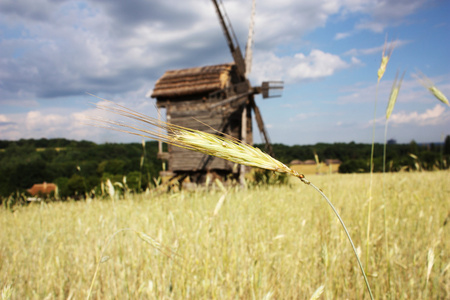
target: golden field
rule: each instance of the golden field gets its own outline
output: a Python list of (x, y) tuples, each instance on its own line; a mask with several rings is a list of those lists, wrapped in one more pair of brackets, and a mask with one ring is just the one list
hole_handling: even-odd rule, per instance
[[(325, 289), (318, 299), (370, 299), (350, 245), (336, 217), (321, 196), (310, 187), (293, 178), (289, 185), (252, 187), (245, 190), (235, 187), (225, 192), (219, 189), (162, 193), (155, 192), (112, 199), (43, 203), (0, 210), (0, 288), (5, 299), (10, 295), (10, 299), (86, 299), (93, 282), (90, 299), (309, 299), (321, 285)], [(307, 176), (309, 180), (322, 189), (339, 211), (348, 228), (364, 264), (375, 299), (450, 299), (450, 222), (447, 218), (450, 210), (450, 173), (446, 171), (424, 173), (374, 174), (371, 209), (370, 235), (367, 240), (369, 174)], [(221, 207), (215, 207), (221, 198), (225, 200)], [(151, 242), (143, 233), (156, 240)], [(94, 276), (99, 261), (98, 273)]]

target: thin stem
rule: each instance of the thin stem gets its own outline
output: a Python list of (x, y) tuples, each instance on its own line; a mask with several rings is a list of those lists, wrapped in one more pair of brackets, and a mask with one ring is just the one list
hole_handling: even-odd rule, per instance
[(140, 231), (130, 228), (123, 228), (113, 233), (107, 240), (100, 254), (100, 258), (99, 258), (91, 283), (86, 299), (87, 300), (90, 298), (99, 268), (100, 264), (105, 261), (103, 256), (106, 250), (109, 246), (114, 237), (118, 234), (125, 231), (129, 231), (133, 232), (143, 241), (149, 244), (167, 257), (171, 257), (173, 255), (179, 257), (178, 255), (169, 248), (156, 241), (152, 238), (146, 234)]
[[(387, 136), (388, 120), (386, 120), (385, 125), (384, 143), (383, 160), (383, 174), (385, 174), (386, 170), (386, 156), (387, 140)], [(383, 191), (384, 189), (384, 179), (383, 181)]]
[(388, 118), (385, 123), (385, 137), (384, 142), (383, 163), (383, 187), (382, 191), (383, 195), (383, 202), (384, 220), (384, 224), (385, 246), (385, 250), (387, 262), (388, 270), (388, 280), (389, 294), (390, 292), (390, 275), (391, 268), (389, 254), (388, 233), (387, 209), (386, 204), (385, 185), (386, 167), (385, 169), (386, 162), (386, 158), (387, 138)]
[(374, 299), (369, 283), (362, 264), (358, 256), (357, 251), (352, 240), (344, 222), (340, 216), (336, 209), (328, 198), (322, 191), (322, 190), (317, 187), (313, 184), (308, 181), (306, 183), (305, 181), (301, 179), (303, 182), (309, 185), (315, 189), (315, 190), (321, 194), (321, 195), (332, 209), (335, 214), (340, 222), (343, 228), (352, 247), (357, 260), (363, 276), (365, 281), (365, 283), (371, 299), (373, 300)]
[(379, 80), (377, 81), (376, 92), (376, 96), (374, 108), (374, 116), (373, 121), (372, 140), (371, 153), (370, 162), (370, 177), (368, 204), (367, 228), (366, 254), (366, 264), (368, 267), (369, 263), (369, 254), (370, 236), (371, 214), (372, 197), (373, 177), (374, 165), (373, 161), (374, 157), (374, 148), (375, 136), (376, 118), (377, 108), (378, 92)]
[(91, 283), (86, 299), (89, 300), (91, 295), (92, 291), (95, 281), (101, 262), (102, 264), (103, 256), (104, 254), (109, 245), (114, 237), (119, 233), (125, 231), (134, 231), (134, 230), (129, 228), (125, 228), (117, 231), (110, 236), (107, 240), (107, 241), (100, 254), (100, 255)]

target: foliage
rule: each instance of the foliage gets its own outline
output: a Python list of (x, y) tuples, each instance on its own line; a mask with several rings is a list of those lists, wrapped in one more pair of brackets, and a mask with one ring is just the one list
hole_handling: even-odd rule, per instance
[(255, 185), (284, 185), (288, 183), (289, 181), (289, 176), (285, 173), (278, 173), (271, 171), (263, 169), (256, 169), (252, 172), (253, 178), (253, 179), (251, 183)]
[(369, 171), (369, 165), (368, 161), (361, 159), (353, 159), (342, 163), (339, 167), (339, 173), (364, 173)]
[[(141, 169), (142, 146), (140, 143), (122, 144), (97, 144), (86, 141), (74, 141), (63, 139), (42, 139), (36, 140), (30, 139), (15, 141), (0, 141), (0, 197), (6, 198), (12, 195), (21, 195), (35, 183), (54, 182), (58, 185), (60, 198), (65, 198), (75, 196), (82, 197), (94, 190), (100, 190), (101, 182), (109, 178), (114, 182), (122, 182), (124, 175), (127, 179), (129, 188), (134, 192), (141, 192), (154, 183), (153, 178), (157, 178), (161, 169), (161, 161), (156, 159), (157, 142), (146, 142), (144, 162)], [(343, 143), (287, 146), (282, 144), (274, 144), (273, 148), (277, 159), (286, 164), (295, 159), (303, 160), (314, 159), (315, 152), (321, 160), (329, 158), (338, 159), (342, 161), (340, 172), (347, 173), (368, 172), (368, 168), (370, 152), (370, 145), (351, 142), (347, 144)], [(448, 169), (450, 160), (450, 136), (446, 136), (444, 144), (420, 145), (413, 141), (408, 144), (398, 144), (392, 143), (387, 146), (386, 170), (390, 171)], [(375, 172), (382, 172), (382, 160), (383, 144), (375, 144)], [(258, 174), (256, 179), (261, 181), (273, 181), (275, 177)], [(264, 145), (255, 145), (263, 150)], [(417, 159), (412, 158), (410, 154), (416, 155)]]
[[(351, 142), (349, 143), (336, 143), (330, 144), (324, 143), (320, 143), (313, 145), (297, 145), (289, 146), (281, 144), (272, 144), (275, 157), (284, 163), (288, 164), (294, 160), (313, 160), (315, 152), (321, 160), (326, 159), (339, 159), (342, 163), (340, 170), (343, 173), (354, 173), (367, 172), (370, 170), (369, 163), (369, 159), (371, 151), (371, 145)], [(450, 160), (450, 136), (447, 136), (444, 145), (430, 144), (417, 144), (414, 140), (407, 144), (398, 144), (391, 140), (391, 143), (387, 145), (386, 170), (393, 172), (404, 170), (417, 170), (416, 161), (408, 155), (413, 154), (417, 156), (422, 170), (448, 169)], [(383, 150), (383, 144), (374, 144), (374, 172), (382, 172), (383, 160), (382, 162)], [(264, 144), (256, 144), (257, 147), (264, 149)]]
[[(135, 191), (142, 191), (148, 186), (153, 184), (153, 178), (158, 176), (162, 165), (156, 158), (157, 142), (147, 142), (144, 163), (141, 168), (142, 147), (141, 143), (123, 144), (105, 144), (99, 145), (86, 141), (72, 141), (64, 139), (42, 139), (36, 140), (30, 139), (15, 141), (0, 141), (0, 181), (0, 198), (23, 193), (35, 183), (52, 182), (58, 184), (59, 196), (63, 198), (76, 196), (83, 197), (100, 186), (101, 180), (108, 176), (122, 179), (125, 176), (131, 175), (131, 183)], [(133, 181), (138, 175), (142, 173), (140, 187)]]

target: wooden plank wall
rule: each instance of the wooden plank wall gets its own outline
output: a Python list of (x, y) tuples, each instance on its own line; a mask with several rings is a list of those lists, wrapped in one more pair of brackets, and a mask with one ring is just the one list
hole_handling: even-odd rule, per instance
[[(211, 133), (217, 134), (217, 131), (227, 134), (239, 139), (241, 135), (241, 128), (242, 108), (234, 108), (230, 106), (222, 106), (210, 111), (206, 109), (209, 105), (202, 102), (197, 102), (190, 101), (188, 102), (177, 102), (176, 104), (172, 102), (170, 106), (166, 107), (168, 116), (170, 116), (170, 122), (174, 124)], [(185, 171), (208, 170), (218, 169), (219, 170), (226, 170), (232, 172), (237, 170), (231, 162), (218, 158), (209, 156), (196, 152), (176, 147), (169, 146), (169, 151), (170, 155), (169, 166), (169, 171)], [(252, 142), (251, 127), (251, 118), (247, 126), (248, 138)]]

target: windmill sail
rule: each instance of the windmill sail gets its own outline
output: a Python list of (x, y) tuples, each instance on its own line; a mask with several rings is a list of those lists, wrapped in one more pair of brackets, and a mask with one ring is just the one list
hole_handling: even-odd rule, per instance
[[(269, 90), (273, 87), (267, 82), (263, 82), (262, 87), (252, 88), (248, 79), (252, 64), (252, 49), (253, 45), (254, 23), (256, 7), (256, 1), (252, 0), (252, 6), (248, 36), (245, 55), (245, 60), (243, 57), (238, 44), (236, 37), (221, 0), (213, 0), (214, 5), (231, 53), (233, 57), (238, 72), (241, 76), (242, 82), (235, 85), (236, 89), (241, 91), (236, 95), (231, 97), (216, 105), (239, 101), (243, 99), (240, 95), (247, 97), (246, 104), (244, 104), (254, 111), (256, 121), (262, 138), (266, 146), (266, 151), (273, 155), (268, 134), (266, 129), (259, 109), (254, 99), (254, 94), (262, 93), (264, 99), (269, 97)], [(279, 85), (275, 88), (279, 89)]]
[(249, 30), (246, 48), (245, 57), (245, 63), (246, 67), (245, 76), (247, 79), (251, 72), (252, 62), (252, 57), (253, 51), (252, 53), (253, 42), (254, 26), (256, 7), (256, 0), (252, 0), (252, 8), (250, 21)]
[(230, 22), (223, 8), (223, 4), (222, 1), (220, 6), (217, 0), (213, 0), (214, 5), (217, 13), (225, 36), (237, 69), (240, 76), (245, 79), (246, 70), (245, 62), (232, 27)]
[(264, 123), (259, 109), (254, 100), (252, 96), (250, 103), (255, 114), (255, 117), (261, 136), (265, 143), (265, 151), (272, 156), (274, 156), (273, 150), (270, 141), (267, 131), (266, 131)]

